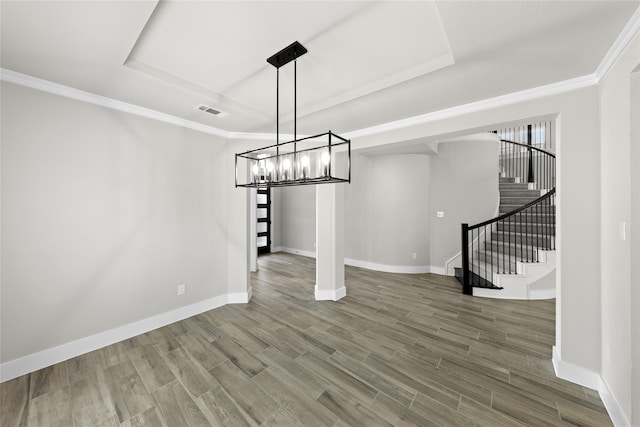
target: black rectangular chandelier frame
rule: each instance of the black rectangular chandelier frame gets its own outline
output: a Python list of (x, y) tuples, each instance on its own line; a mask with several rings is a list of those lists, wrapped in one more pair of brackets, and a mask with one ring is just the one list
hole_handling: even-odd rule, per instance
[[(305, 185), (314, 185), (328, 183), (350, 183), (351, 175), (351, 141), (336, 134), (331, 131), (302, 138), (297, 138), (297, 58), (307, 53), (307, 49), (296, 41), (267, 59), (267, 62), (275, 67), (277, 72), (276, 93), (276, 144), (235, 154), (235, 187), (255, 188), (262, 187), (279, 187)], [(280, 144), (279, 129), (279, 68), (293, 60), (294, 63), (294, 139)], [(346, 150), (346, 172), (341, 176), (336, 172), (337, 168), (334, 161), (334, 153)], [(239, 181), (239, 168), (247, 179)], [(240, 167), (240, 162), (244, 163), (245, 169)]]

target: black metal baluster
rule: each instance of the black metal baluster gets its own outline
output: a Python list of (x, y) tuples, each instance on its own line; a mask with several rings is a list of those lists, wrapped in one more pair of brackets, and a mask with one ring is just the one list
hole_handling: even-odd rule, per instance
[[(508, 233), (507, 251), (507, 260), (509, 264), (508, 265), (507, 270), (507, 274), (510, 274), (511, 272), (511, 240), (512, 234), (510, 233)], [(515, 235), (514, 238), (515, 240)]]
[(534, 251), (535, 257), (535, 261), (539, 263), (538, 256), (538, 250), (540, 247), (540, 213), (539, 213), (541, 209), (540, 203), (538, 203), (533, 207), (535, 207), (536, 213), (536, 250)]
[(464, 223), (461, 226), (462, 253), (461, 251), (462, 261), (463, 289), (463, 293), (467, 295), (471, 295), (471, 286), (469, 278), (469, 264), (468, 241), (468, 224)]
[[(488, 281), (492, 281), (490, 279), (492, 276), (490, 272), (491, 271), (492, 273), (493, 266), (492, 262), (488, 264), (490, 265), (485, 264), (485, 269), (484, 273), (485, 277), (485, 281), (482, 285), (486, 285)], [(483, 229), (485, 243), (485, 247), (486, 247), (487, 233), (487, 226), (484, 226)], [(490, 244), (493, 242), (490, 238)]]
[(519, 226), (521, 232), (520, 239), (520, 256), (521, 260), (524, 260), (523, 244), (525, 236), (525, 235), (522, 231), (522, 212), (520, 212), (516, 215), (518, 215), (518, 222), (514, 225), (514, 229), (518, 228)]

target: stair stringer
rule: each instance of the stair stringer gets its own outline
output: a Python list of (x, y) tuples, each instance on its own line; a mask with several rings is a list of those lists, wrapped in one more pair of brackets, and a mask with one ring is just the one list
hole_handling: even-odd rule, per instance
[(508, 299), (531, 300), (556, 298), (556, 283), (555, 279), (556, 259), (555, 251), (539, 250), (538, 255), (539, 262), (517, 262), (517, 274), (493, 274), (493, 283), (497, 286), (502, 287), (502, 289), (496, 289), (476, 287), (473, 288), (473, 296), (501, 299)]

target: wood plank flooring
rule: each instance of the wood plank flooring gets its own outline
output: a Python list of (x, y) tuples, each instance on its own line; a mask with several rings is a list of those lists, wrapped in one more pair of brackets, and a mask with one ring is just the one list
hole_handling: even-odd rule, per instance
[(349, 426), (489, 426), (612, 425), (597, 393), (554, 377), (550, 350), (554, 342), (555, 302), (488, 300), (462, 295), (454, 278), (429, 274), (413, 275), (389, 274), (346, 267), (347, 296), (338, 302), (314, 301), (315, 260), (283, 253), (260, 257), (260, 271), (252, 275), (253, 297), (249, 304), (225, 306), (1, 384), (1, 426), (13, 426)]

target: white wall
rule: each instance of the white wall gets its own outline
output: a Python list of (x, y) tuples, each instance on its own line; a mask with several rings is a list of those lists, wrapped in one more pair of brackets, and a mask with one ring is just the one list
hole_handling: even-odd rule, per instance
[[(222, 138), (7, 83), (2, 83), (2, 243), (1, 359), (3, 363), (227, 293), (227, 187), (233, 186), (226, 176), (228, 159)], [(186, 283), (186, 295), (177, 297), (177, 285)]]
[(637, 67), (632, 75), (632, 82), (630, 90), (631, 98), (630, 120), (631, 134), (630, 154), (631, 168), (631, 223), (630, 227), (631, 259), (630, 289), (631, 315), (631, 333), (632, 341), (631, 345), (632, 357), (631, 361), (632, 365), (631, 380), (632, 387), (631, 391), (632, 401), (632, 425), (640, 425), (640, 286), (636, 286), (640, 281), (640, 255), (640, 121), (635, 119), (640, 116), (640, 67)]
[[(637, 108), (640, 93), (636, 92), (633, 101), (631, 87), (632, 73), (640, 64), (640, 36), (636, 36), (635, 40), (607, 75), (600, 86), (601, 160), (601, 229), (602, 343), (602, 377), (630, 422), (634, 416), (634, 425), (640, 425), (640, 413), (633, 414), (632, 387), (633, 346), (640, 346), (640, 330), (637, 326), (640, 322), (636, 314), (635, 328), (632, 328), (632, 313), (640, 312), (640, 304), (636, 298), (631, 298), (633, 288), (639, 286), (637, 271), (634, 283), (631, 279), (633, 265), (640, 265), (640, 259), (631, 260), (631, 242), (639, 236), (631, 233), (639, 225), (638, 218), (632, 218), (631, 200), (639, 190), (637, 172), (632, 180), (632, 172), (640, 169), (637, 147), (632, 151), (631, 142), (631, 123), (639, 124), (640, 112)], [(636, 409), (640, 404), (640, 396), (636, 387), (635, 402)], [(624, 240), (620, 230), (624, 225), (628, 230)], [(635, 117), (631, 115), (631, 102), (635, 102)], [(636, 370), (640, 362), (636, 353)]]
[[(439, 144), (437, 155), (432, 156), (432, 168), (430, 180), (431, 188), (430, 192), (431, 204), (427, 219), (431, 230), (429, 243), (431, 255), (430, 264), (444, 270), (446, 262), (461, 250), (461, 223), (472, 225), (494, 217), (499, 203), (498, 180), (498, 140), (490, 138), (482, 139), (475, 135), (470, 138), (463, 138), (449, 142)], [(444, 212), (444, 217), (437, 217), (437, 211)]]
[(282, 188), (276, 188), (272, 189), (271, 200), (271, 220), (272, 222), (271, 227), (271, 231), (272, 249), (282, 247), (281, 234), (281, 192)]
[(315, 186), (311, 186), (286, 187), (280, 188), (280, 213), (279, 217), (281, 246), (284, 248), (302, 251), (307, 254), (315, 253), (316, 223), (316, 195)]
[(353, 156), (352, 183), (345, 187), (345, 256), (350, 259), (388, 266), (429, 266), (429, 233), (427, 217), (429, 209), (429, 186), (430, 164), (429, 156), (421, 154), (405, 155)]

